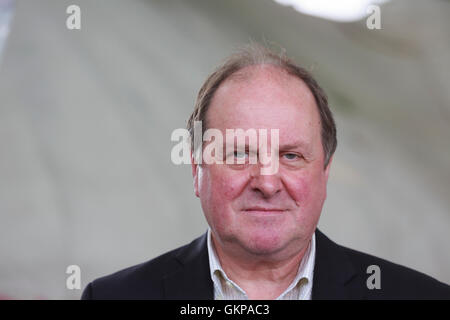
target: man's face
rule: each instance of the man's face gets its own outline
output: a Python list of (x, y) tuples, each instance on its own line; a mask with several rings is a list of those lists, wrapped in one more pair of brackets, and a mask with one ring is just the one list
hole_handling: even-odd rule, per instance
[(328, 177), (329, 165), (324, 170), (324, 155), (321, 139), (321, 127), (320, 118), (314, 98), (307, 86), (299, 79), (284, 73), (272, 66), (248, 67), (251, 72), (241, 79), (226, 80), (215, 93), (208, 111), (206, 121), (208, 128), (215, 128), (221, 130), (224, 138), (226, 129), (267, 129), (269, 138), (271, 129), (279, 129), (279, 169), (274, 175), (261, 175), (262, 163), (241, 165), (231, 164), (209, 164), (193, 165), (194, 187), (196, 194), (200, 199), (205, 216), (212, 230), (214, 239), (223, 246), (231, 246), (255, 255), (274, 255), (297, 251), (306, 246), (317, 224), (326, 195), (326, 186)]

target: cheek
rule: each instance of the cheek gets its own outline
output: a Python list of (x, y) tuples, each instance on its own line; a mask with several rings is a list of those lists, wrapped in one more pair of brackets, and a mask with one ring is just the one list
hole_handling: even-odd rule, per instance
[(198, 180), (199, 186), (199, 194), (202, 206), (209, 223), (212, 219), (216, 220), (225, 219), (230, 215), (232, 202), (241, 194), (247, 182), (246, 175), (241, 172), (238, 174), (219, 166), (221, 165), (210, 165), (203, 168)]
[(305, 174), (294, 176), (293, 178), (291, 175), (290, 179), (286, 179), (285, 184), (286, 189), (292, 199), (296, 202), (297, 208), (293, 218), (295, 221), (292, 226), (296, 231), (301, 230), (299, 233), (303, 235), (310, 235), (316, 227), (321, 214), (323, 203), (325, 198), (322, 185), (323, 184), (320, 178)]
[(311, 182), (308, 176), (302, 175), (296, 175), (294, 176), (290, 175), (283, 178), (286, 189), (292, 199), (299, 205), (305, 202), (309, 198), (311, 191)]
[(297, 204), (300, 208), (314, 210), (320, 210), (324, 201), (326, 196), (326, 184), (322, 173), (313, 174), (306, 172), (302, 172), (296, 175), (291, 175), (284, 177), (285, 185), (287, 191), (291, 197)]
[(240, 174), (235, 174), (229, 170), (219, 167), (219, 165), (211, 165), (205, 170), (203, 170), (204, 174), (202, 174), (199, 180), (199, 188), (200, 196), (203, 195), (207, 197), (216, 197), (221, 199), (224, 201), (230, 201), (237, 197), (242, 191), (246, 184), (247, 180), (246, 175)]

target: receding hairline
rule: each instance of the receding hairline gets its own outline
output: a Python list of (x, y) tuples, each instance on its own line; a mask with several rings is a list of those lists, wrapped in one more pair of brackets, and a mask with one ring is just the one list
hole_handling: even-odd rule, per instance
[(247, 81), (256, 76), (254, 75), (262, 70), (272, 69), (273, 70), (268, 72), (272, 79), (282, 79), (280, 80), (296, 79), (300, 81), (308, 90), (312, 95), (312, 92), (304, 81), (297, 75), (288, 71), (280, 65), (267, 62), (260, 62), (262, 63), (253, 64), (244, 66), (231, 74), (225, 79), (221, 83), (218, 87), (217, 90), (225, 83), (231, 81)]
[[(236, 71), (223, 80), (217, 88), (211, 98), (210, 105), (206, 113), (205, 112), (204, 123), (206, 129), (208, 120), (207, 122), (210, 107), (211, 107), (219, 91), (229, 84), (249, 83), (262, 75), (267, 75), (269, 81), (273, 81), (283, 89), (286, 82), (294, 82), (300, 85), (304, 91), (303, 95), (306, 91), (308, 98), (314, 106), (314, 109), (317, 114), (320, 123), (321, 125), (321, 118), (317, 102), (311, 89), (303, 79), (294, 74), (289, 72), (281, 66), (268, 63), (258, 63), (260, 64), (248, 65)], [(299, 92), (295, 90), (291, 92), (289, 90), (289, 94)]]

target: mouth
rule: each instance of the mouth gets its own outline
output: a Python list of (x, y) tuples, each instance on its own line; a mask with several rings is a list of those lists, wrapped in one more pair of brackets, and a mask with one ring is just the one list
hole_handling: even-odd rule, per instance
[(256, 206), (258, 207), (245, 208), (247, 209), (243, 210), (245, 213), (256, 214), (268, 215), (271, 214), (281, 214), (286, 211), (285, 209), (275, 208), (266, 207), (262, 207)]

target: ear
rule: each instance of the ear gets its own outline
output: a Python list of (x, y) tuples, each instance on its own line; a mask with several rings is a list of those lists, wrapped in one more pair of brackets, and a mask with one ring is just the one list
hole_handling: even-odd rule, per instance
[(326, 181), (328, 181), (329, 173), (331, 165), (331, 164), (333, 160), (334, 155), (332, 156), (331, 156), (327, 165), (325, 169), (325, 173)]
[(192, 152), (191, 152), (190, 156), (191, 160), (191, 164), (193, 179), (193, 183), (194, 191), (196, 196), (199, 197), (199, 192), (198, 183), (199, 175), (200, 165), (195, 163)]

